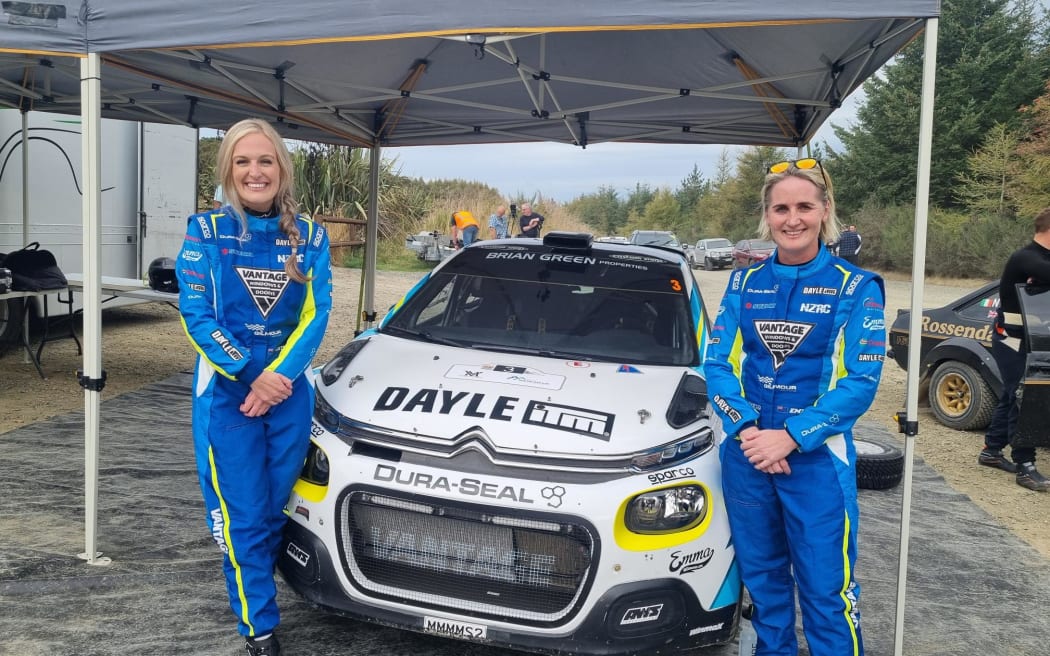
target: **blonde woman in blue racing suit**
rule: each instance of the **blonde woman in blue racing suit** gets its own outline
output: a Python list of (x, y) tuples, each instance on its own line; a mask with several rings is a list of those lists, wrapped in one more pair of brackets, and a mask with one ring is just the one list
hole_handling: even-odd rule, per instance
[(704, 371), (712, 401), (722, 419), (727, 438), (722, 442), (723, 490), (741, 574), (755, 607), (752, 620), (758, 639), (756, 655), (796, 656), (798, 649), (795, 631), (795, 589), (797, 585), (806, 639), (812, 656), (863, 655), (856, 576), (858, 506), (852, 426), (870, 405), (878, 387), (885, 349), (883, 284), (879, 277), (830, 254), (822, 245), (836, 238), (834, 203), (828, 177), (814, 158), (772, 165), (763, 189), (762, 235), (778, 244), (773, 257), (732, 274), (711, 334)]
[(210, 530), (223, 553), (228, 596), (249, 654), (274, 656), (281, 649), (273, 632), (279, 623), (274, 572), (285, 517), (283, 509), (304, 461), (309, 443), (314, 390), (306, 375), (322, 339), (331, 307), (331, 274), (327, 234), (322, 227), (297, 216), (293, 194), (291, 159), (279, 135), (264, 121), (249, 118), (234, 125), (226, 134), (218, 153), (217, 171), (227, 199), (222, 208), (191, 216), (176, 266), (180, 292), (180, 311), (189, 340), (199, 354), (194, 380), (193, 419), (194, 447)]

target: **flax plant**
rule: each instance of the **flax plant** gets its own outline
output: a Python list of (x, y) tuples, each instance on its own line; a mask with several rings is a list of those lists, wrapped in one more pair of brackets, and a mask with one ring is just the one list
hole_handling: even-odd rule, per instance
[[(365, 219), (369, 198), (369, 155), (364, 149), (325, 144), (306, 144), (293, 149), (294, 179), (302, 211), (312, 216), (323, 215)], [(427, 201), (416, 181), (403, 178), (393, 170), (394, 164), (391, 160), (381, 160), (378, 195), (379, 219), (378, 229), (380, 241), (393, 238), (400, 240), (407, 231), (407, 226), (413, 225), (419, 217), (426, 213)], [(333, 223), (328, 226), (333, 242), (349, 238), (352, 227)]]

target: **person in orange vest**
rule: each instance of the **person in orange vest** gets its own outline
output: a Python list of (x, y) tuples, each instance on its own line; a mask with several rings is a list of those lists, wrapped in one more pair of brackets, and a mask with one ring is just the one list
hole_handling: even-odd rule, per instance
[(460, 210), (452, 214), (450, 221), (452, 239), (457, 249), (469, 246), (477, 240), (479, 229), (479, 224), (470, 211)]

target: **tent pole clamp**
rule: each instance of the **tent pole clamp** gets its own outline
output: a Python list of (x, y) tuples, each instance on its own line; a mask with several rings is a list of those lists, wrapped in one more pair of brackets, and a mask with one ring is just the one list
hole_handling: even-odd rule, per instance
[(106, 370), (101, 370), (101, 378), (91, 378), (83, 374), (83, 370), (77, 370), (77, 376), (78, 382), (81, 387), (86, 390), (98, 392), (101, 392), (105, 385), (107, 374)]
[(906, 411), (902, 410), (895, 414), (894, 417), (898, 424), (898, 432), (899, 432), (907, 436), (914, 436), (918, 435), (918, 420), (909, 420), (907, 417)]

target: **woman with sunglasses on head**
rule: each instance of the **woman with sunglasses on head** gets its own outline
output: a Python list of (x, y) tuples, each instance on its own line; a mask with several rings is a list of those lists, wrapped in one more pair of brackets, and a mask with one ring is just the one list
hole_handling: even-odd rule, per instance
[(805, 636), (812, 656), (861, 656), (863, 651), (854, 567), (857, 555), (858, 504), (852, 427), (870, 405), (879, 384), (885, 350), (883, 285), (880, 277), (832, 255), (824, 245), (839, 236), (831, 182), (819, 161), (809, 158), (771, 165), (761, 193), (763, 213), (758, 236), (775, 241), (777, 248), (767, 260), (732, 273), (716, 319), (704, 367), (709, 393), (722, 420), (726, 438), (722, 443), (723, 491), (742, 577), (754, 605), (752, 620), (758, 640), (756, 655), (796, 655), (798, 650), (795, 628), (795, 588), (799, 596)]
[(229, 128), (219, 148), (216, 169), (227, 201), (222, 207), (191, 216), (177, 265), (183, 326), (199, 356), (195, 372), (192, 417), (195, 456), (210, 532), (224, 555), (224, 570), (230, 603), (250, 656), (277, 656), (281, 649), (273, 632), (279, 622), (274, 571), (286, 518), (283, 511), (309, 448), (314, 395), (307, 373), (324, 335), (333, 298), (328, 236), (323, 228), (297, 215), (292, 184), (292, 161), (280, 136), (266, 121), (248, 118)]

